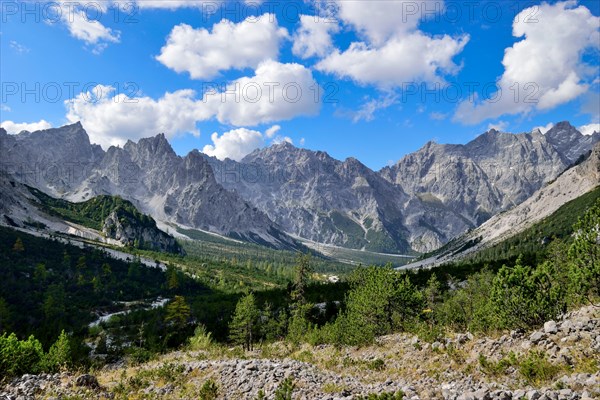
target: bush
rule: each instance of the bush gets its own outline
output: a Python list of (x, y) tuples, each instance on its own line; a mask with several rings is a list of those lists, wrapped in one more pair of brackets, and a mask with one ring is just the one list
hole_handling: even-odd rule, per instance
[(558, 278), (556, 269), (547, 261), (535, 268), (523, 266), (519, 259), (514, 267), (503, 266), (498, 273), (494, 280), (491, 292), (491, 299), (494, 313), (499, 319), (499, 327), (510, 329), (518, 327), (527, 329), (533, 326), (539, 326), (549, 319), (554, 319), (566, 310), (565, 289)]
[(218, 391), (218, 386), (214, 380), (210, 379), (209, 378), (202, 386), (199, 393), (199, 399), (202, 400), (213, 400), (217, 399), (218, 394), (219, 390)]
[(547, 382), (555, 378), (559, 373), (561, 368), (558, 366), (550, 363), (543, 352), (539, 351), (531, 351), (525, 359), (520, 362), (519, 369), (520, 375), (531, 384), (539, 384), (543, 382)]
[(66, 369), (72, 363), (71, 346), (68, 337), (64, 330), (63, 330), (54, 344), (50, 348), (47, 354), (44, 355), (42, 362), (42, 369), (47, 372), (56, 372), (62, 369)]
[(287, 377), (279, 385), (276, 390), (274, 400), (292, 400), (292, 395), (295, 388), (295, 385), (291, 378)]
[(195, 351), (203, 350), (207, 350), (211, 348), (213, 344), (212, 334), (208, 331), (204, 325), (201, 324), (195, 328), (193, 336), (189, 338), (189, 349)]
[(15, 334), (11, 333), (10, 335), (3, 334), (0, 338), (0, 376), (9, 377), (20, 375), (27, 373), (34, 374), (38, 373), (42, 368), (42, 361), (44, 357), (44, 353), (41, 343), (32, 335), (26, 340), (19, 340)]
[[(351, 287), (346, 300), (346, 312), (340, 315), (335, 322), (336, 327), (328, 327), (325, 337), (334, 337), (336, 344), (359, 345), (371, 343), (376, 336), (387, 334), (394, 330), (406, 328), (423, 310), (424, 302), (422, 293), (411, 283), (408, 277), (397, 272), (388, 267), (371, 267), (354, 271), (350, 279)], [(333, 331), (337, 335), (332, 335)]]

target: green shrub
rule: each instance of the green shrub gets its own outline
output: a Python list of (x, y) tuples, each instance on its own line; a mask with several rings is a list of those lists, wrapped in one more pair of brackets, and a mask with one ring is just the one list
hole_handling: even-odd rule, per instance
[(540, 351), (531, 351), (525, 359), (520, 362), (519, 369), (520, 375), (531, 384), (538, 384), (552, 380), (557, 376), (561, 369), (561, 367), (553, 364), (548, 361), (544, 353)]
[(27, 373), (34, 374), (38, 373), (42, 368), (42, 361), (44, 357), (44, 353), (41, 343), (32, 335), (26, 340), (19, 340), (15, 334), (11, 333), (10, 335), (3, 334), (0, 338), (0, 376), (10, 377)]
[(384, 360), (378, 358), (368, 362), (367, 366), (370, 370), (377, 371), (383, 371), (385, 368), (385, 364)]
[(214, 380), (210, 379), (209, 378), (202, 386), (199, 392), (199, 399), (202, 400), (216, 400), (219, 392), (218, 386)]
[(565, 289), (557, 277), (557, 271), (551, 263), (545, 262), (534, 268), (524, 265), (518, 260), (514, 267), (503, 266), (494, 279), (491, 292), (491, 299), (494, 313), (499, 319), (499, 327), (509, 329), (519, 327), (525, 329), (543, 324), (547, 320), (554, 319), (566, 310)]
[(279, 385), (276, 390), (274, 400), (292, 400), (292, 395), (295, 388), (295, 385), (292, 379), (288, 377), (283, 380)]
[(54, 344), (50, 348), (47, 354), (44, 355), (41, 364), (42, 369), (47, 372), (56, 372), (62, 369), (66, 369), (70, 365), (72, 361), (71, 348), (68, 335), (63, 330)]
[(193, 336), (189, 338), (189, 346), (190, 350), (196, 351), (203, 350), (207, 350), (211, 348), (213, 344), (212, 334), (208, 331), (204, 325), (200, 324), (195, 328)]

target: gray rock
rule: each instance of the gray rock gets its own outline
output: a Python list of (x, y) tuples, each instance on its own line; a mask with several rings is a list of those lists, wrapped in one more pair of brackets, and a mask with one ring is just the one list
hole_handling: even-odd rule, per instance
[(554, 334), (558, 332), (558, 330), (556, 322), (551, 320), (552, 321), (547, 321), (544, 325), (544, 332), (548, 334)]
[(544, 333), (540, 331), (536, 331), (530, 336), (529, 341), (534, 344), (537, 344), (543, 340), (547, 338), (547, 335)]
[(77, 377), (75, 382), (77, 386), (92, 388), (99, 388), (99, 385), (100, 386), (96, 377), (92, 375), (88, 374), (84, 374)]

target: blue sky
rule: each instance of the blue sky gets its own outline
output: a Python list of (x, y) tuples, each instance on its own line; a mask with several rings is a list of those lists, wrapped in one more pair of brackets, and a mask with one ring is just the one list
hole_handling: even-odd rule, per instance
[[(286, 139), (309, 149), (323, 150), (337, 158), (355, 157), (376, 170), (433, 140), (444, 143), (464, 143), (490, 128), (519, 133), (566, 119), (590, 134), (600, 124), (600, 4), (597, 0), (556, 2), (360, 0), (235, 2), (159, 0), (145, 1), (12, 2), (1, 1), (0, 69), (2, 86), (0, 120), (8, 132), (62, 125), (80, 119), (93, 140), (105, 146), (164, 132), (180, 155), (196, 148), (218, 157), (240, 158), (253, 149)], [(222, 95), (226, 87), (238, 94)]]

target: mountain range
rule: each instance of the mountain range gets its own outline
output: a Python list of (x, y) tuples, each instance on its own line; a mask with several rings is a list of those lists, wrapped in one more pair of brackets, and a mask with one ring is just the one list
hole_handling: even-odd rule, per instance
[(324, 152), (298, 148), (286, 142), (255, 150), (240, 161), (219, 160), (195, 150), (183, 157), (176, 154), (163, 134), (105, 150), (91, 142), (81, 123), (53, 129), (9, 135), (0, 127), (0, 148), (3, 172), (17, 180), (55, 197), (77, 202), (85, 201), (100, 195), (116, 195), (132, 202), (140, 211), (149, 214), (161, 224), (167, 223), (210, 232), (277, 248), (298, 249), (307, 241), (378, 252), (412, 254), (434, 250), (453, 238), (479, 226), (493, 216), (523, 202), (535, 192), (556, 178), (600, 141), (600, 132), (585, 136), (567, 122), (560, 122), (543, 135), (540, 131), (516, 134), (490, 130), (465, 145), (428, 143), (416, 152), (405, 156), (392, 166), (374, 172), (356, 159), (336, 160)]

